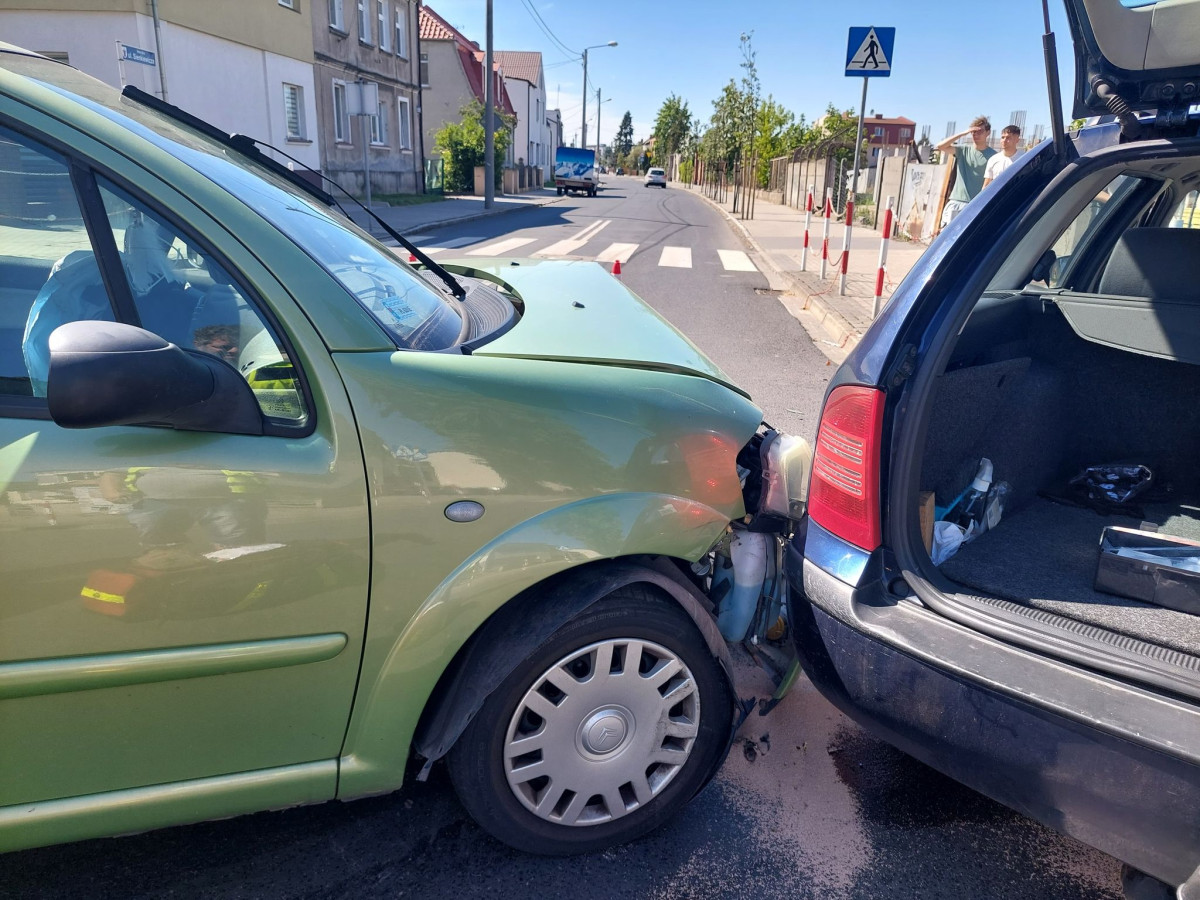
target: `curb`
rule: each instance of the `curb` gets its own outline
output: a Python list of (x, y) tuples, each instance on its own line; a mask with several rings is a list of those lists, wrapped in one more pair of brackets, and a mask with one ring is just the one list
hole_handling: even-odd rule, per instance
[(424, 222), (414, 226), (412, 231), (392, 225), (409, 239), (422, 236), (445, 226), (471, 222), (500, 215), (513, 213), (529, 209), (534, 209), (561, 202), (566, 198), (556, 196), (537, 203), (526, 203), (510, 208), (495, 209), (461, 216), (454, 216), (432, 221)]
[(779, 276), (792, 285), (793, 290), (804, 298), (801, 310), (811, 314), (840, 350), (848, 352), (861, 340), (861, 333), (850, 324), (841, 313), (823, 299), (819, 293), (814, 294), (804, 275), (783, 268), (776, 264), (769, 252), (762, 248), (743, 223), (722, 206), (700, 192), (689, 192), (700, 197), (709, 205), (721, 213), (729, 223), (734, 226), (748, 246)]

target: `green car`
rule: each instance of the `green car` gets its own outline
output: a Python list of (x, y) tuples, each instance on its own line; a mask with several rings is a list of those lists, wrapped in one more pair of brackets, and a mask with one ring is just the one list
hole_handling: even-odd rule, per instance
[(463, 805), (490, 833), (520, 849), (563, 855), (630, 840), (668, 819), (709, 780), (725, 757), (737, 711), (726, 643), (779, 632), (781, 543), (801, 516), (805, 447), (762, 427), (760, 411), (708, 358), (595, 263), (517, 260), (411, 266), (328, 204), (326, 195), (255, 148), (138, 92), (120, 93), (66, 65), (0, 44), (0, 851), (392, 791), (444, 758)]

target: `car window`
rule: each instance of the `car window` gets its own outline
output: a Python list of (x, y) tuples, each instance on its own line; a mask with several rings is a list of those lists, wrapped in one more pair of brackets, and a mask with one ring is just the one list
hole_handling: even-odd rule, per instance
[(1052, 246), (1056, 259), (1046, 282), (1051, 289), (1063, 286), (1071, 270), (1074, 259), (1122, 204), (1122, 200), (1130, 195), (1142, 181), (1139, 177), (1123, 174), (1117, 176), (1095, 195), (1073, 220)]
[(142, 327), (183, 348), (198, 350), (218, 357), (237, 369), (253, 390), (264, 415), (289, 422), (301, 422), (307, 417), (303, 395), (288, 355), (266, 321), (222, 265), (203, 252), (178, 228), (103, 177), (97, 179), (107, 220), (111, 228)]
[(1193, 190), (1186, 195), (1174, 212), (1169, 222), (1170, 227), (1195, 228), (1200, 228), (1200, 191)]
[(438, 290), (373, 237), (336, 212), (324, 206), (292, 184), (199, 131), (125, 97), (117, 91), (69, 67), (35, 58), (15, 57), (4, 60), (4, 66), (32, 78), (135, 133), (188, 164), (272, 223), (334, 277), (394, 338), (398, 346), (409, 349), (440, 350), (455, 346), (462, 324), (458, 303)]
[(0, 396), (45, 396), (49, 360), (48, 335), (59, 325), (78, 320), (114, 320), (114, 312), (94, 256), (66, 158), (0, 125)]

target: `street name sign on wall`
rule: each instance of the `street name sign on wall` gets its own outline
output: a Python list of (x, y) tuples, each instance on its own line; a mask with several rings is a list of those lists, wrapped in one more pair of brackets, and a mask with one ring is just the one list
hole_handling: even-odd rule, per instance
[(155, 52), (120, 43), (121, 56), (121, 60), (151, 66), (156, 65), (156, 59)]
[(888, 77), (891, 73), (891, 63), (896, 29), (892, 27), (850, 27), (849, 32), (845, 70), (845, 76), (862, 77)]

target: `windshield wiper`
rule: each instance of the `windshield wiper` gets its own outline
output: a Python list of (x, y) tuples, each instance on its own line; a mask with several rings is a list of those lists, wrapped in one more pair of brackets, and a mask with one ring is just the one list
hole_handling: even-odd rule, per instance
[(335, 197), (296, 172), (261, 152), (258, 147), (265, 147), (292, 161), (325, 182), (335, 187), (371, 217), (391, 237), (445, 283), (453, 295), (462, 301), (467, 291), (452, 274), (433, 260), (337, 183), (289, 154), (270, 144), (243, 134), (228, 134), (208, 122), (132, 85), (127, 85), (122, 91), (122, 95), (198, 131), (225, 147), (259, 164), (325, 205), (338, 208), (346, 217), (351, 218)]

